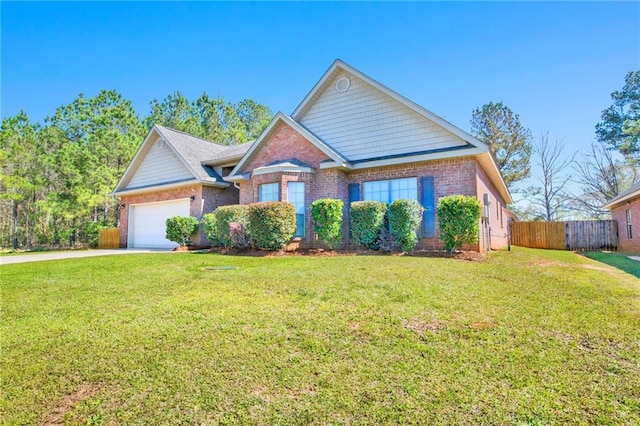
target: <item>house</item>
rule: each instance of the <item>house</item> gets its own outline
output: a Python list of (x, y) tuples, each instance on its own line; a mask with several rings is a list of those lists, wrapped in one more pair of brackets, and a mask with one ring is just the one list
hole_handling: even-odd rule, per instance
[[(115, 191), (128, 214), (121, 215), (121, 243), (129, 247), (147, 244), (138, 231), (141, 221), (148, 229), (146, 215), (164, 217), (167, 213), (158, 212), (158, 202), (174, 212), (187, 212), (187, 200), (190, 214), (198, 217), (220, 205), (236, 203), (245, 204), (263, 201), (288, 201), (296, 208), (297, 227), (294, 239), (301, 247), (312, 247), (318, 244), (311, 228), (309, 207), (314, 200), (325, 197), (342, 199), (345, 204), (344, 239), (349, 242), (347, 204), (359, 200), (393, 201), (398, 198), (410, 198), (418, 201), (425, 207), (419, 247), (429, 249), (441, 248), (436, 225), (436, 202), (442, 195), (459, 194), (477, 197), (483, 206), (480, 242), (469, 249), (483, 251), (507, 246), (507, 219), (506, 206), (512, 199), (487, 146), (462, 130), (341, 61), (336, 59), (290, 116), (279, 111), (256, 141), (248, 146), (227, 148), (158, 126), (152, 129)], [(170, 149), (164, 153), (157, 147), (161, 139)], [(186, 146), (191, 142), (199, 148), (191, 150)], [(200, 235), (196, 242), (204, 242)]]
[[(251, 143), (231, 146), (224, 146), (184, 133), (155, 124), (148, 134), (114, 190), (114, 196), (120, 200), (119, 220), (120, 247), (170, 248), (178, 245), (165, 238), (166, 219), (172, 216), (193, 216), (199, 219), (206, 213), (215, 210), (218, 206), (238, 203), (238, 189), (224, 179), (248, 149)], [(205, 235), (198, 233), (193, 242), (197, 245), (208, 245)]]
[(619, 241), (618, 250), (626, 252), (640, 252), (640, 181), (626, 190), (621, 192), (607, 203), (604, 208), (610, 211), (613, 219), (617, 221), (618, 225), (618, 235)]

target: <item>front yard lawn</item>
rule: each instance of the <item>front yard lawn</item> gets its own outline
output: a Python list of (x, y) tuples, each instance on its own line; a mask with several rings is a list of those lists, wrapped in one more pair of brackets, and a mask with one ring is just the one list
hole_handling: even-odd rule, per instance
[(483, 262), (433, 258), (372, 256), (254, 258), (201, 254), (137, 254), (1, 266), (2, 289), (0, 423), (15, 424), (59, 423), (80, 424), (469, 424), (542, 424), (565, 423), (640, 424), (640, 279), (573, 253), (515, 248), (514, 252), (494, 252)]

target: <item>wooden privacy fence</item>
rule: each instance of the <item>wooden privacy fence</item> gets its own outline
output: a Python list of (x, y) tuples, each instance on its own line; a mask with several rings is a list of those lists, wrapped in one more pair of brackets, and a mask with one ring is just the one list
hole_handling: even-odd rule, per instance
[(111, 229), (107, 229), (99, 231), (98, 246), (99, 249), (104, 249), (119, 248), (119, 232), (118, 228), (113, 228)]
[(555, 222), (511, 222), (511, 244), (525, 247), (568, 250), (616, 250), (618, 245), (618, 233), (617, 220), (602, 220), (600, 221), (577, 221)]

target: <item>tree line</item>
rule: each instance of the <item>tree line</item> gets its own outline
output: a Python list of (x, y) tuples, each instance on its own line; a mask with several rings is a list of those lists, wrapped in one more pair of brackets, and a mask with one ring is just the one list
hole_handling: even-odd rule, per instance
[(250, 99), (246, 99), (237, 103), (227, 102), (220, 97), (212, 98), (205, 93), (191, 102), (180, 92), (173, 93), (159, 101), (155, 99), (150, 102), (151, 110), (149, 115), (141, 118), (134, 109), (131, 102), (112, 90), (103, 90), (95, 96), (87, 98), (81, 94), (69, 104), (58, 107), (43, 123), (32, 122), (24, 111), (2, 120), (0, 131), (0, 247), (73, 246), (77, 244), (95, 244), (99, 230), (115, 226), (117, 204), (111, 193), (151, 127), (156, 123), (224, 144), (243, 143), (256, 138), (270, 121), (272, 114), (269, 108)]
[[(510, 206), (521, 220), (539, 220), (554, 221), (568, 218), (579, 219), (605, 219), (610, 213), (602, 208), (608, 201), (640, 178), (640, 70), (627, 73), (623, 88), (612, 93), (612, 105), (601, 112), (601, 120), (595, 127), (595, 141), (579, 153), (566, 151), (562, 141), (550, 139), (549, 134), (544, 133), (534, 140), (530, 131), (521, 124), (519, 116), (501, 102), (495, 103), (491, 102), (473, 111), (471, 122), (471, 131), (474, 136), (488, 145), (511, 193), (522, 195), (524, 203)], [(524, 187), (529, 177), (534, 183)]]

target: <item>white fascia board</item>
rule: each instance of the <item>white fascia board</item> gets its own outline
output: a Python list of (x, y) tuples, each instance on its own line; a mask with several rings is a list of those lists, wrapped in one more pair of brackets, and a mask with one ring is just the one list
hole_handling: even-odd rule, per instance
[(253, 176), (272, 173), (283, 172), (308, 173), (314, 173), (314, 169), (310, 167), (290, 166), (264, 166), (266, 167), (261, 167), (253, 170), (252, 173)]
[(279, 111), (272, 119), (268, 125), (256, 140), (251, 146), (247, 152), (243, 155), (241, 159), (231, 172), (230, 175), (225, 178), (227, 180), (232, 180), (239, 176), (238, 173), (265, 138), (269, 135), (283, 114)]
[(639, 190), (632, 192), (618, 199), (615, 199), (603, 206), (604, 209), (610, 210), (615, 206), (631, 199), (640, 196), (640, 190)]
[(403, 96), (349, 65), (337, 58), (334, 62), (291, 115), (296, 120), (301, 112), (312, 99), (325, 82), (334, 72), (338, 68), (352, 74), (403, 105), (429, 120), (434, 122), (465, 141), (479, 148), (488, 148), (487, 145), (477, 139), (468, 133)]
[(195, 179), (199, 179), (198, 175), (195, 171), (191, 166), (176, 149), (171, 142), (170, 139), (165, 136), (162, 132), (160, 128), (155, 125), (154, 124), (154, 128), (156, 128), (158, 132), (164, 140), (166, 144), (168, 144), (173, 153), (177, 156), (182, 163), (190, 172), (193, 176)]
[(139, 158), (142, 154), (151, 137), (154, 132), (162, 137), (158, 131), (155, 125), (154, 125), (145, 138), (131, 161), (127, 167), (125, 171), (119, 180), (113, 192), (114, 194), (120, 190), (124, 183), (130, 179), (129, 175), (133, 173), (138, 166), (136, 163)]
[(320, 79), (312, 88), (301, 102), (296, 108), (291, 115), (292, 118), (297, 119), (298, 114), (304, 109), (307, 104), (315, 95), (325, 82), (333, 73), (335, 69), (342, 65), (342, 66), (347, 65), (339, 59), (336, 59)]
[(503, 198), (506, 204), (512, 204), (513, 200), (502, 176), (497, 166), (493, 157), (490, 152), (485, 152), (478, 156), (478, 161), (487, 175)]
[(306, 139), (325, 154), (333, 160), (337, 162), (341, 161), (345, 163), (346, 159), (323, 141), (318, 138), (313, 134), (306, 128), (294, 120), (290, 117), (283, 114), (285, 123), (287, 124), (299, 133)]
[(352, 169), (352, 165), (349, 163), (343, 162), (329, 161), (325, 161), (320, 163), (320, 169), (331, 169), (336, 168), (344, 170), (348, 170)]
[(239, 154), (233, 156), (210, 160), (202, 161), (204, 162), (200, 163), (206, 166), (220, 166), (233, 165), (235, 166), (240, 159), (245, 155), (243, 154)]
[[(236, 178), (248, 160), (268, 136), (279, 121), (283, 122), (295, 130), (311, 143), (335, 161), (346, 161), (333, 150), (317, 138), (302, 126), (301, 126), (291, 118), (282, 112), (278, 112), (274, 117), (269, 124), (244, 155), (240, 161), (231, 172), (230, 177)], [(225, 179), (229, 180), (229, 176)]]
[(224, 178), (226, 181), (233, 182), (239, 182), (246, 181), (250, 180), (250, 176), (249, 178), (248, 174), (241, 174), (239, 175), (229, 175)]
[(348, 170), (358, 170), (376, 167), (392, 166), (411, 163), (435, 160), (451, 158), (477, 155), (482, 153), (482, 150), (475, 147), (461, 150), (414, 155), (384, 159), (367, 161), (356, 163), (351, 163), (347, 165), (341, 164), (334, 162), (327, 162), (321, 163), (321, 169), (338, 168), (344, 168)]
[(112, 195), (117, 197), (131, 195), (153, 192), (161, 191), (183, 187), (201, 183), (203, 183), (197, 180), (188, 180), (174, 183), (151, 186), (139, 188), (135, 188), (127, 190), (114, 191)]

